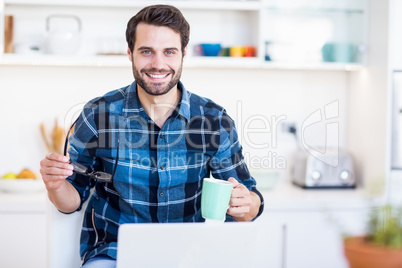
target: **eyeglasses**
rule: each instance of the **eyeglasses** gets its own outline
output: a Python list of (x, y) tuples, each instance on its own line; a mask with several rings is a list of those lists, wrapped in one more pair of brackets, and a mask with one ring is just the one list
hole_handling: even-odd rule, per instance
[[(117, 167), (119, 156), (119, 150), (120, 134), (118, 131), (117, 150), (116, 155), (116, 159), (114, 167), (112, 174), (100, 171), (91, 170), (83, 165), (76, 162), (74, 162), (70, 159), (69, 163), (74, 167), (73, 171), (79, 174), (84, 175), (101, 182), (111, 182), (113, 179)], [(70, 134), (71, 131), (78, 120), (77, 118), (73, 124), (72, 124), (67, 133), (64, 146), (64, 156), (66, 156), (67, 152), (68, 143)]]

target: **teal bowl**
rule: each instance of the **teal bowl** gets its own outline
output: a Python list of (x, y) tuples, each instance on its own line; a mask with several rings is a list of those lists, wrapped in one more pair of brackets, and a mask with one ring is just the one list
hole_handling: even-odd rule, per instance
[(204, 44), (200, 44), (201, 50), (202, 50), (202, 54), (203, 56), (207, 56), (211, 57), (218, 56), (221, 50), (221, 45), (219, 44), (214, 44), (206, 43)]

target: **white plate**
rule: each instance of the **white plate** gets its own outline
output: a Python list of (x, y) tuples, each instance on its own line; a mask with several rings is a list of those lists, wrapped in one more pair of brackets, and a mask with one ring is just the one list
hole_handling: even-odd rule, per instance
[(21, 193), (36, 192), (45, 190), (45, 186), (42, 180), (43, 179), (36, 178), (38, 179), (6, 179), (0, 178), (0, 191), (14, 193)]

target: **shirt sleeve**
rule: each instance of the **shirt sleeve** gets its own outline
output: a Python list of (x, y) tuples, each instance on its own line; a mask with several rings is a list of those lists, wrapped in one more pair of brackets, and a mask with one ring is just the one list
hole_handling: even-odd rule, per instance
[[(98, 134), (94, 118), (94, 111), (88, 103), (84, 108), (75, 125), (74, 132), (69, 138), (70, 146), (68, 152), (71, 160), (81, 164), (93, 170), (97, 170), (99, 167), (99, 163), (95, 156), (96, 150), (98, 147)], [(83, 203), (89, 198), (91, 188), (95, 185), (95, 181), (89, 177), (75, 173), (66, 179), (73, 185), (80, 195), (81, 203), (77, 210), (81, 210)]]
[(217, 152), (212, 158), (210, 162), (211, 173), (214, 178), (226, 180), (230, 177), (237, 179), (241, 183), (246, 186), (248, 190), (255, 192), (261, 198), (261, 204), (257, 218), (263, 212), (264, 202), (262, 195), (257, 189), (255, 179), (251, 176), (244, 159), (242, 152), (242, 148), (239, 141), (234, 121), (230, 117), (225, 111), (223, 111), (220, 124), (220, 138), (219, 136), (220, 143)]

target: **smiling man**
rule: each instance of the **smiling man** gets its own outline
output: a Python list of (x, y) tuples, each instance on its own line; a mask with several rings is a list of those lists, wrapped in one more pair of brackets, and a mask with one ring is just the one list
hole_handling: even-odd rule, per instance
[(85, 105), (70, 139), (69, 155), (71, 160), (87, 167), (92, 171), (102, 171), (113, 174), (111, 181), (103, 181), (74, 172), (68, 157), (52, 153), (41, 161), (41, 172), (51, 201), (61, 212), (71, 213), (82, 208), (83, 203), (89, 198), (85, 213), (81, 237), (81, 254), (84, 267), (115, 267), (117, 248), (117, 230), (122, 223), (138, 223), (199, 222), (204, 221), (200, 210), (203, 179), (211, 175), (218, 179), (229, 181), (234, 185), (225, 221), (250, 221), (258, 217), (263, 211), (263, 200), (245, 164), (234, 123), (223, 108), (210, 100), (187, 91), (180, 81), (183, 61), (186, 55), (189, 38), (189, 25), (179, 10), (169, 5), (156, 5), (144, 8), (127, 23), (126, 37), (128, 45), (127, 53), (132, 65), (135, 81), (130, 85), (108, 93), (91, 101)]
[[(131, 44), (129, 40), (129, 46), (127, 53), (132, 64), (133, 73), (137, 86), (137, 93), (142, 106), (158, 126), (162, 127), (167, 118), (176, 107), (181, 98), (181, 91), (177, 90), (177, 86), (181, 76), (183, 59), (186, 53), (187, 47), (182, 48), (180, 35), (172, 29), (166, 26), (156, 26), (144, 22), (140, 22), (135, 29), (134, 35), (135, 36), (135, 43)], [(135, 16), (128, 25), (137, 23)], [(127, 30), (128, 35), (132, 34)]]

